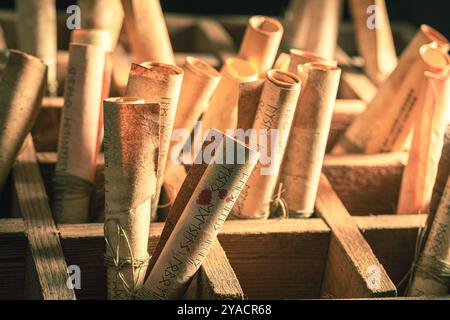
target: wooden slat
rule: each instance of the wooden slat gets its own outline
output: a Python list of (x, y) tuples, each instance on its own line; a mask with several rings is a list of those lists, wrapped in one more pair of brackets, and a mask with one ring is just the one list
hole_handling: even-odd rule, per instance
[(333, 189), (326, 176), (322, 174), (320, 180), (319, 189), (316, 202), (316, 207), (320, 215), (325, 221), (331, 229), (332, 233), (328, 254), (327, 265), (322, 286), (322, 296), (327, 297), (351, 298), (380, 297), (396, 296), (396, 288), (388, 276), (385, 270), (374, 254), (369, 245), (365, 240), (357, 226)]
[(33, 142), (30, 134), (25, 141), (26, 146), (17, 158), (16, 163), (13, 168), (13, 180), (15, 192), (17, 196), (20, 211), (24, 219), (28, 240), (28, 256), (26, 276), (31, 277), (25, 280), (26, 286), (26, 298), (35, 299), (66, 299), (75, 299), (75, 294), (73, 290), (69, 289), (66, 283), (68, 276), (67, 271), (67, 267), (58, 234), (49, 206), (47, 197), (38, 165)]

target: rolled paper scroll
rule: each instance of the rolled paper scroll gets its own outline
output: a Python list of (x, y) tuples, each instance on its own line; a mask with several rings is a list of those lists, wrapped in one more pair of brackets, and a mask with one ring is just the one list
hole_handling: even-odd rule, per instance
[(288, 71), (288, 67), (290, 62), (290, 57), (288, 53), (282, 52), (281, 52), (275, 61), (274, 64), (273, 68), (276, 69), (283, 71)]
[(209, 106), (205, 112), (202, 119), (202, 126), (204, 134), (210, 129), (214, 128), (224, 132), (228, 129), (236, 129), (237, 125), (237, 107), (239, 95), (239, 84), (256, 80), (258, 76), (256, 69), (247, 61), (237, 58), (228, 58), (221, 70), (221, 79), (216, 90), (213, 95), (210, 101)]
[(288, 67), (288, 71), (294, 73), (298, 72), (298, 66), (301, 65), (314, 62), (333, 66), (337, 66), (337, 60), (328, 60), (325, 58), (314, 53), (296, 49), (290, 49), (290, 59)]
[(134, 96), (142, 98), (147, 102), (155, 103), (159, 103), (161, 107), (160, 118), (160, 142), (158, 166), (157, 183), (155, 196), (151, 209), (152, 219), (156, 219), (156, 215), (160, 192), (161, 187), (163, 183), (165, 169), (171, 138), (183, 77), (183, 69), (176, 66), (155, 62), (145, 62), (140, 65), (132, 64), (126, 91), (126, 96)]
[(122, 0), (123, 7), (125, 12), (125, 29), (134, 57), (138, 62), (149, 61), (157, 61), (169, 64), (175, 64), (175, 60), (168, 32), (159, 0)]
[(418, 97), (418, 112), (414, 126), (414, 133), (408, 161), (403, 173), (398, 206), (397, 213), (402, 214), (428, 213), (432, 194), (433, 187), (436, 178), (440, 156), (443, 145), (443, 140), (447, 123), (446, 114), (450, 107), (450, 82), (447, 70), (442, 74), (425, 73), (425, 79)]
[(47, 67), (40, 59), (16, 50), (10, 50), (8, 59), (0, 81), (0, 179), (0, 194), (16, 157), (27, 135), (30, 131), (36, 119), (40, 109), (42, 97), (46, 86), (46, 77)]
[(47, 74), (47, 90), (50, 95), (56, 95), (57, 93), (57, 38), (57, 28), (56, 7), (55, 0), (17, 0), (15, 1), (18, 18), (17, 23), (19, 43), (19, 49), (24, 52), (28, 53), (43, 60), (48, 67)]
[(436, 212), (446, 184), (447, 178), (450, 174), (450, 124), (447, 124), (446, 131), (444, 135), (443, 142), (443, 146), (440, 159), (438, 166), (438, 170), (433, 190), (432, 195), (430, 206), (430, 211), (429, 216), (433, 216)]
[(105, 99), (104, 106), (105, 140), (105, 228), (107, 277), (108, 299), (131, 299), (143, 283), (146, 272), (149, 256), (147, 251), (150, 221), (149, 213), (153, 197), (156, 191), (157, 157), (159, 145), (159, 104), (147, 103), (140, 99), (128, 97)]
[(357, 43), (361, 54), (365, 61), (364, 69), (367, 75), (374, 84), (378, 85), (382, 83), (396, 67), (397, 63), (397, 58), (393, 38), (386, 6), (385, 0), (350, 0), (350, 6), (358, 39)]
[(419, 51), (423, 45), (432, 43), (444, 52), (448, 51), (449, 43), (447, 39), (436, 30), (426, 25), (422, 25), (407, 47), (402, 53), (395, 69), (379, 88), (378, 92), (373, 99), (368, 105), (364, 113), (357, 117), (347, 129), (345, 133), (332, 150), (332, 154), (359, 153), (374, 153), (382, 151), (393, 151), (401, 147), (401, 145), (406, 137), (410, 127), (401, 125), (405, 128), (406, 135), (405, 137), (396, 135), (397, 144), (395, 146), (391, 142), (384, 146), (379, 144), (384, 143), (386, 133), (382, 136), (381, 132), (389, 129), (393, 122), (396, 122), (399, 109), (404, 105), (404, 111), (409, 113), (410, 107), (417, 98), (414, 91), (409, 91), (420, 82), (419, 79), (423, 77), (424, 68), (420, 58)]
[[(171, 141), (169, 151), (169, 156), (172, 160), (180, 155), (171, 153), (177, 145), (184, 145), (194, 127), (196, 122), (207, 107), (210, 99), (216, 88), (219, 82), (220, 78), (219, 72), (204, 61), (193, 57), (187, 57), (183, 67), (184, 73), (179, 100), (173, 127), (174, 130), (183, 129), (185, 133), (181, 135), (179, 140)], [(173, 164), (170, 160), (166, 166), (166, 174), (169, 167)]]
[(123, 22), (124, 14), (121, 2), (121, 0), (76, 0), (81, 10), (81, 29), (101, 29), (108, 30), (111, 37), (112, 51), (114, 51), (118, 42)]
[(285, 190), (283, 195), (288, 207), (290, 216), (299, 217), (310, 217), (313, 213), (325, 151), (331, 123), (341, 72), (339, 68), (316, 63), (306, 64), (308, 76), (297, 105), (297, 109), (289, 138), (280, 176), (280, 180)]
[(275, 19), (263, 16), (252, 16), (249, 20), (240, 48), (238, 56), (240, 58), (249, 61), (257, 70), (259, 77), (264, 78), (267, 71), (272, 68), (281, 40), (283, 33), (283, 27), (279, 21)]
[(82, 223), (87, 221), (90, 197), (93, 187), (96, 169), (98, 128), (99, 124), (100, 110), (105, 52), (97, 46), (78, 44), (71, 44), (69, 50), (69, 61), (64, 100), (64, 106), (61, 119), (58, 146), (58, 157), (56, 165), (54, 179), (53, 210), (56, 220), (60, 223)]
[(245, 131), (252, 128), (258, 107), (264, 85), (265, 79), (260, 79), (255, 81), (242, 83), (239, 86), (238, 113), (238, 120), (237, 129), (241, 129)]
[(273, 69), (268, 71), (262, 92), (258, 108), (253, 125), (257, 138), (258, 147), (262, 155), (260, 162), (256, 166), (243, 191), (236, 203), (233, 209), (233, 216), (240, 218), (255, 219), (264, 219), (269, 216), (272, 202), (272, 197), (274, 193), (281, 165), (293, 119), (296, 106), (300, 91), (301, 83), (300, 79), (294, 74)]
[[(178, 299), (182, 298), (192, 278), (200, 267), (206, 257), (227, 217), (233, 205), (241, 192), (259, 157), (259, 153), (248, 148), (235, 140), (213, 130), (215, 138), (215, 153), (213, 157), (207, 160), (209, 164), (199, 180), (193, 181), (196, 185), (187, 202), (175, 226), (157, 259), (154, 266), (144, 284), (143, 289), (140, 293), (140, 297), (146, 299)], [(200, 160), (205, 160), (205, 154), (200, 155)], [(182, 189), (179, 194), (186, 196)], [(190, 187), (183, 185), (183, 189)], [(180, 210), (176, 206), (174, 210)]]
[(423, 253), (416, 264), (414, 277), (409, 292), (408, 296), (442, 296), (448, 293), (450, 273), (450, 206), (450, 176), (449, 176), (435, 216), (431, 226), (430, 233), (426, 242)]
[(330, 60), (334, 58), (337, 44), (340, 15), (342, 0), (292, 0), (290, 6), (286, 12), (286, 19), (287, 23), (286, 30), (286, 39), (288, 46), (315, 53), (325, 58)]

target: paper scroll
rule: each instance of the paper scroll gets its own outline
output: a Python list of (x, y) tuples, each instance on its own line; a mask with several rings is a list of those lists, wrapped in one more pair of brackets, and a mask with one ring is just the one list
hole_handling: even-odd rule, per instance
[(446, 184), (447, 178), (450, 174), (450, 124), (447, 124), (446, 131), (444, 135), (443, 142), (443, 146), (439, 162), (437, 174), (433, 190), (432, 195), (430, 206), (430, 212), (429, 216), (433, 216), (436, 212)]
[(315, 63), (305, 65), (308, 76), (297, 105), (297, 109), (289, 138), (280, 176), (280, 180), (285, 190), (283, 195), (288, 207), (290, 216), (297, 217), (310, 217), (313, 213), (325, 151), (340, 79), (341, 70), (336, 67)]
[(16, 50), (10, 50), (8, 59), (0, 81), (0, 159), (0, 195), (10, 170), (28, 133), (29, 133), (39, 112), (42, 98), (46, 85), (46, 75), (47, 67), (40, 59)]
[(125, 28), (135, 60), (139, 62), (150, 61), (156, 61), (175, 65), (175, 61), (169, 36), (160, 4), (160, 0), (122, 0), (123, 7), (125, 12)]
[(140, 65), (132, 64), (126, 91), (126, 96), (131, 96), (143, 98), (146, 102), (159, 103), (161, 107), (160, 118), (160, 144), (158, 165), (157, 186), (155, 197), (155, 201), (152, 201), (152, 207), (151, 209), (152, 219), (155, 219), (161, 186), (162, 186), (172, 131), (175, 119), (179, 96), (184, 73), (181, 68), (171, 65), (155, 62), (145, 62)]
[(264, 85), (265, 79), (258, 79), (258, 80), (250, 82), (241, 83), (239, 87), (238, 112), (238, 119), (237, 128), (245, 131), (252, 128), (258, 107)]
[[(185, 207), (157, 260), (149, 276), (146, 280), (140, 298), (149, 299), (181, 299), (186, 291), (188, 285), (206, 257), (229, 213), (235, 201), (238, 197), (258, 159), (259, 153), (248, 148), (236, 141), (215, 131), (215, 154), (198, 182)], [(232, 161), (225, 161), (226, 157), (230, 160), (230, 154)], [(241, 154), (242, 158), (235, 156)]]
[(298, 73), (298, 66), (314, 62), (333, 66), (337, 66), (337, 60), (329, 60), (319, 55), (315, 54), (311, 52), (295, 49), (290, 49), (290, 59), (288, 67), (288, 71), (294, 73)]
[(281, 52), (276, 59), (273, 67), (274, 69), (278, 69), (282, 71), (288, 71), (288, 67), (290, 62), (290, 57), (288, 53), (282, 52)]
[(106, 30), (110, 33), (112, 46), (112, 51), (114, 51), (118, 42), (122, 27), (124, 14), (121, 2), (120, 0), (76, 0), (81, 10), (81, 29), (101, 29)]
[(418, 97), (418, 113), (414, 126), (414, 133), (408, 162), (403, 173), (398, 206), (397, 213), (402, 214), (428, 213), (432, 194), (433, 186), (436, 178), (440, 156), (443, 144), (443, 140), (447, 123), (446, 114), (450, 108), (450, 83), (448, 70), (441, 74), (425, 73), (425, 79)]
[(244, 60), (236, 58), (228, 58), (221, 70), (221, 79), (215, 92), (212, 97), (208, 107), (203, 116), (202, 123), (203, 132), (206, 133), (209, 129), (214, 128), (224, 132), (228, 129), (235, 129), (237, 125), (237, 108), (239, 92), (239, 84), (246, 82), (255, 81), (258, 77), (256, 69), (248, 62)]
[(144, 281), (149, 257), (147, 250), (150, 221), (150, 209), (152, 200), (156, 190), (157, 156), (159, 145), (159, 116), (160, 108), (158, 104), (146, 103), (141, 99), (129, 98), (114, 98), (106, 99), (104, 103), (105, 141), (105, 231), (108, 299), (132, 299)]
[(260, 100), (258, 109), (252, 126), (257, 136), (257, 143), (262, 156), (260, 161), (256, 166), (243, 191), (236, 203), (233, 209), (233, 215), (238, 218), (257, 219), (263, 219), (268, 217), (270, 213), (272, 198), (276, 185), (292, 122), (294, 117), (295, 107), (300, 93), (301, 81), (296, 75), (278, 70), (269, 70), (265, 81)]
[(56, 7), (55, 0), (15, 0), (18, 23), (17, 23), (19, 42), (19, 49), (24, 52), (31, 54), (43, 60), (48, 67), (47, 84), (47, 90), (50, 95), (57, 95), (57, 72), (56, 68), (57, 64), (57, 30)]
[(267, 71), (272, 68), (281, 40), (283, 33), (283, 27), (279, 21), (275, 19), (263, 16), (252, 16), (249, 20), (240, 48), (238, 56), (240, 58), (249, 61), (257, 70), (259, 77), (264, 78)]
[(289, 7), (286, 11), (286, 19), (287, 23), (286, 30), (286, 41), (288, 46), (315, 53), (325, 58), (330, 60), (334, 58), (337, 44), (339, 22), (340, 20), (341, 0), (292, 0)]
[(397, 58), (393, 38), (386, 6), (385, 0), (350, 0), (350, 6), (358, 39), (357, 43), (361, 54), (365, 61), (364, 69), (366, 74), (374, 84), (379, 85), (384, 81), (395, 68), (397, 64)]
[(431, 226), (430, 233), (426, 242), (424, 250), (415, 267), (415, 274), (409, 292), (408, 296), (442, 296), (448, 293), (450, 273), (450, 181), (450, 177), (448, 177), (443, 195), (440, 201), (439, 206)]
[(103, 76), (103, 69), (105, 58), (105, 52), (97, 46), (77, 44), (71, 44), (69, 50), (69, 61), (65, 91), (64, 104), (60, 127), (58, 145), (58, 159), (56, 165), (54, 178), (53, 211), (56, 221), (60, 223), (80, 223), (87, 222), (89, 203), (95, 176), (97, 154), (97, 141), (100, 112), (100, 106)]
[[(192, 57), (187, 57), (183, 67), (184, 73), (180, 96), (175, 119), (173, 129), (185, 129), (186, 133), (191, 134), (196, 122), (207, 107), (211, 97), (217, 87), (221, 76), (218, 71), (202, 60)], [(169, 156), (172, 159), (179, 156), (179, 152), (172, 154), (176, 145), (183, 145), (190, 136), (182, 136), (176, 141), (171, 141), (169, 152)], [(173, 161), (169, 161), (166, 167), (166, 173)]]
[[(426, 52), (418, 53), (423, 45), (431, 43), (445, 53), (448, 48), (448, 41), (436, 30), (423, 24), (400, 57), (396, 68), (380, 87), (376, 95), (368, 105), (364, 113), (357, 117), (347, 129), (345, 133), (332, 150), (332, 154), (359, 153), (376, 153), (382, 151), (395, 151), (400, 149), (410, 129), (410, 116), (417, 99), (417, 87), (427, 66), (423, 62), (423, 56)], [(437, 51), (430, 49), (429, 51)]]

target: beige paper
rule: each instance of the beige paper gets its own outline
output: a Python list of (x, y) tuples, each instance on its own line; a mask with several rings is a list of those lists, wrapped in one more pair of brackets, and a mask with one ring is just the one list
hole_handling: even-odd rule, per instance
[[(396, 121), (399, 110), (404, 105), (406, 109), (410, 109), (412, 103), (416, 98), (416, 92), (411, 91), (417, 84), (422, 76), (424, 71), (424, 67), (419, 56), (419, 51), (422, 46), (426, 44), (432, 43), (443, 51), (448, 50), (448, 40), (436, 30), (426, 25), (422, 25), (419, 30), (399, 58), (398, 65), (388, 78), (383, 82), (374, 98), (368, 105), (364, 113), (357, 117), (347, 129), (345, 133), (332, 150), (332, 154), (359, 153), (374, 153), (382, 151), (391, 151), (398, 150), (406, 137), (396, 135), (396, 145), (391, 141), (387, 145), (383, 146), (387, 134), (379, 132), (388, 130)], [(407, 125), (404, 129), (406, 136), (409, 130)]]
[[(174, 122), (173, 129), (185, 129), (186, 133), (191, 133), (194, 127), (196, 122), (207, 107), (211, 97), (217, 87), (221, 76), (218, 71), (202, 60), (192, 57), (187, 57), (183, 67), (184, 72), (179, 101)], [(173, 159), (179, 156), (179, 146), (183, 146), (189, 136), (182, 136), (177, 140), (171, 141), (169, 151), (169, 158)], [(170, 166), (176, 164), (172, 161), (168, 161), (166, 168), (166, 176)]]
[[(350, 6), (358, 41), (357, 42), (360, 52), (365, 61), (364, 69), (366, 74), (374, 84), (379, 85), (384, 81), (395, 68), (397, 64), (397, 58), (393, 38), (386, 6), (385, 0), (350, 0)], [(377, 11), (368, 10), (373, 7)]]
[(428, 213), (432, 194), (433, 186), (436, 178), (440, 156), (443, 144), (443, 140), (447, 123), (446, 115), (447, 111), (450, 107), (450, 83), (448, 70), (441, 74), (425, 73), (425, 78), (420, 92), (418, 98), (418, 113), (414, 125), (414, 133), (408, 161), (403, 173), (398, 206), (397, 213), (402, 214)]
[(153, 221), (156, 217), (156, 214), (161, 187), (163, 183), (165, 169), (171, 137), (173, 127), (184, 73), (181, 68), (171, 65), (155, 62), (145, 62), (140, 65), (132, 64), (126, 91), (126, 96), (133, 96), (143, 98), (146, 102), (159, 103), (161, 107), (160, 118), (160, 144), (158, 165), (157, 186), (155, 197), (155, 201), (152, 201), (152, 207), (151, 212)]
[(325, 64), (333, 66), (337, 66), (337, 60), (328, 60), (325, 58), (314, 53), (296, 49), (290, 49), (290, 59), (288, 67), (288, 71), (294, 73), (298, 72), (298, 66), (303, 65), (309, 63), (317, 62), (318, 63)]
[(238, 56), (240, 58), (249, 61), (257, 70), (259, 77), (264, 78), (267, 71), (272, 68), (281, 40), (283, 33), (283, 27), (279, 21), (275, 19), (263, 16), (252, 16), (249, 20), (240, 48)]
[[(264, 219), (268, 217), (270, 213), (271, 204), (288, 138), (294, 116), (295, 108), (300, 93), (301, 81), (296, 75), (278, 70), (268, 70), (255, 119), (252, 127), (256, 131), (257, 139), (257, 143), (262, 156), (260, 162), (257, 164), (248, 181), (243, 192), (233, 208), (233, 215), (238, 218), (257, 219)], [(272, 129), (278, 130), (274, 133)]]
[(288, 53), (282, 52), (281, 52), (276, 59), (274, 63), (273, 68), (276, 69), (283, 71), (288, 71), (288, 67), (290, 62), (290, 56)]
[(436, 212), (446, 184), (447, 178), (450, 174), (450, 124), (447, 124), (446, 131), (444, 135), (443, 142), (443, 146), (440, 159), (439, 161), (437, 174), (433, 190), (432, 195), (430, 206), (430, 212), (429, 216), (433, 216)]
[(430, 233), (425, 245), (424, 251), (415, 267), (415, 274), (409, 292), (408, 296), (441, 296), (447, 294), (450, 274), (450, 182), (450, 175), (447, 180), (444, 192), (440, 201), (439, 206), (431, 226)]
[(29, 133), (36, 119), (40, 109), (42, 97), (45, 89), (46, 75), (47, 67), (40, 59), (16, 50), (10, 50), (8, 59), (0, 81), (0, 186), (0, 195), (10, 170), (28, 133)]
[(108, 299), (131, 299), (143, 283), (149, 257), (147, 249), (149, 232), (151, 202), (156, 191), (157, 157), (159, 145), (159, 104), (146, 103), (141, 99), (128, 97), (106, 99), (104, 103), (105, 143), (105, 230), (107, 265), (107, 277)]
[(234, 155), (238, 154), (238, 148), (245, 151), (245, 157), (241, 159), (235, 158), (229, 163), (222, 160), (223, 164), (215, 163), (210, 163), (206, 169), (190, 197), (181, 215), (148, 277), (145, 282), (142, 298), (153, 299), (181, 299), (186, 291), (188, 285), (206, 257), (229, 213), (235, 201), (238, 197), (258, 159), (259, 153), (248, 148), (234, 140), (215, 131), (215, 135), (220, 141), (212, 160), (225, 159), (230, 148)]
[(208, 107), (203, 116), (202, 120), (203, 138), (208, 130), (214, 128), (224, 132), (228, 129), (235, 129), (237, 126), (237, 108), (239, 93), (239, 84), (246, 82), (255, 81), (258, 77), (256, 69), (247, 61), (237, 58), (228, 58), (221, 70), (221, 79), (215, 92), (212, 97)]
[(103, 69), (105, 58), (105, 54), (103, 50), (95, 46), (78, 44), (71, 44), (69, 50), (69, 61), (64, 100), (64, 106), (60, 126), (58, 146), (58, 158), (55, 170), (54, 182), (53, 211), (56, 221), (60, 223), (82, 223), (87, 221), (89, 204), (95, 176), (97, 154), (97, 141), (100, 112), (100, 105), (102, 89)]
[(56, 69), (57, 61), (57, 30), (56, 7), (55, 0), (15, 0), (18, 22), (17, 24), (20, 50), (35, 56), (43, 60), (48, 67), (47, 82), (47, 90), (50, 95), (57, 95), (57, 73)]
[(285, 191), (283, 195), (288, 207), (290, 216), (299, 217), (310, 217), (313, 213), (325, 151), (340, 79), (341, 70), (336, 67), (315, 63), (305, 65), (308, 74), (308, 78), (300, 96), (286, 151), (280, 176), (280, 180)]
[(264, 85), (265, 79), (260, 79), (252, 82), (244, 82), (239, 85), (238, 114), (237, 128), (245, 131), (252, 128), (257, 111), (262, 92)]
[(125, 28), (135, 60), (140, 63), (146, 61), (157, 61), (170, 64), (175, 64), (175, 61), (169, 36), (159, 0), (122, 0), (125, 13)]
[(286, 19), (287, 23), (286, 30), (286, 41), (288, 46), (315, 53), (327, 59), (334, 59), (337, 43), (342, 0), (292, 0), (289, 7), (286, 11)]
[(114, 51), (118, 42), (123, 22), (124, 14), (121, 2), (120, 0), (76, 0), (81, 10), (81, 29), (101, 29), (108, 30), (111, 36), (112, 50), (110, 51)]

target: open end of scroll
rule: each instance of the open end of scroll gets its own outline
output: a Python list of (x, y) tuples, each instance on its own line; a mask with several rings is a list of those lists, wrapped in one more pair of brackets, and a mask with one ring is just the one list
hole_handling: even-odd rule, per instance
[(234, 78), (235, 78), (242, 82), (257, 80), (257, 70), (248, 62), (242, 59), (236, 58), (228, 58), (225, 63), (224, 68), (225, 74), (227, 74)]
[(144, 62), (140, 64), (133, 64), (130, 73), (133, 73), (137, 75), (147, 76), (152, 77), (156, 79), (163, 79), (175, 75), (183, 74), (183, 70), (179, 67), (173, 65), (152, 61), (147, 61), (149, 62)]
[(110, 52), (114, 51), (112, 40), (110, 32), (104, 29), (74, 29), (71, 34), (71, 43), (76, 43), (96, 45), (100, 47), (106, 51), (106, 52)]
[(121, 104), (140, 104), (145, 103), (144, 99), (143, 99), (136, 97), (112, 97), (104, 100), (105, 102)]
[(198, 75), (210, 78), (216, 78), (220, 76), (220, 73), (214, 68), (207, 63), (201, 60), (194, 57), (188, 56), (187, 58), (186, 56), (186, 61), (185, 65), (192, 71), (198, 74)]
[(419, 54), (422, 60), (426, 65), (426, 70), (433, 72), (441, 72), (450, 65), (450, 60), (448, 55), (441, 50), (433, 47), (433, 44), (428, 44), (422, 46), (419, 51)]
[(435, 42), (436, 42), (439, 47), (449, 47), (449, 41), (445, 36), (435, 29), (428, 25), (422, 24), (420, 27), (421, 31), (431, 40)]
[(274, 83), (275, 85), (288, 89), (293, 89), (297, 88), (300, 84), (301, 82), (300, 78), (292, 73), (283, 71), (282, 70), (272, 69), (267, 72), (267, 79)]
[(254, 16), (249, 19), (249, 24), (255, 31), (267, 34), (274, 33), (276, 33), (283, 29), (283, 28), (280, 22), (275, 19), (263, 16)]

